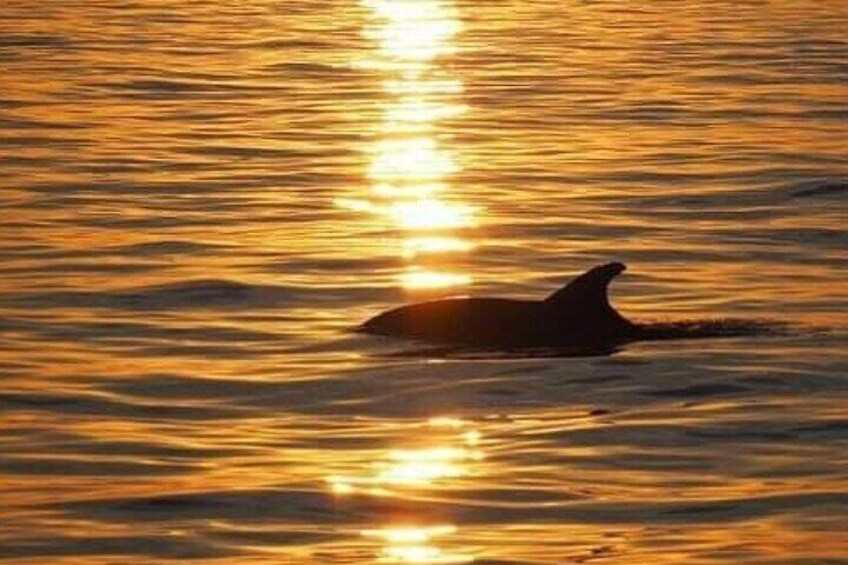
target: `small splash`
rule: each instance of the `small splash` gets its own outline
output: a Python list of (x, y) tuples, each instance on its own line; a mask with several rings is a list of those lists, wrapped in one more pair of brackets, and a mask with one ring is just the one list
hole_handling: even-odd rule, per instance
[(785, 323), (771, 320), (727, 318), (723, 319), (695, 320), (686, 320), (671, 322), (659, 322), (643, 323), (638, 325), (638, 332), (634, 339), (643, 340), (658, 340), (741, 337), (763, 335), (780, 335), (786, 332), (787, 327)]

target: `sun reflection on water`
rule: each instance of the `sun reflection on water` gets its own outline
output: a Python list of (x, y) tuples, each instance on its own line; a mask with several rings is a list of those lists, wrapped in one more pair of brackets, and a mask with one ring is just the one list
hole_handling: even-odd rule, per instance
[[(350, 495), (391, 497), (402, 497), (409, 492), (420, 492), (448, 484), (453, 480), (475, 474), (475, 465), (485, 457), (480, 449), (482, 434), (471, 422), (451, 417), (434, 417), (416, 428), (413, 447), (400, 447), (386, 451), (362, 473), (353, 475), (334, 475), (327, 478), (328, 489), (341, 500)], [(377, 563), (413, 564), (439, 564), (468, 563), (474, 561), (473, 556), (448, 551), (435, 545), (435, 538), (456, 534), (458, 530), (454, 524), (418, 524), (406, 522), (366, 529), (361, 532), (364, 537), (378, 540), (383, 544)]]
[(457, 252), (464, 252), (472, 250), (475, 246), (472, 242), (457, 237), (441, 236), (424, 236), (422, 237), (409, 237), (403, 242), (404, 254), (407, 258), (411, 259), (420, 254), (431, 254)]
[(385, 469), (380, 472), (377, 479), (380, 483), (392, 485), (426, 485), (440, 479), (459, 477), (467, 473), (463, 462), (469, 459), (476, 458), (475, 454), (464, 448), (443, 447), (414, 450), (394, 450), (389, 455), (390, 462)]
[(385, 19), (386, 24), (366, 31), (366, 36), (377, 41), (381, 50), (390, 61), (407, 63), (407, 68), (416, 68), (412, 64), (416, 62), (427, 63), (440, 56), (452, 52), (454, 48), (449, 40), (459, 32), (462, 27), (455, 7), (449, 1), (431, 0), (364, 0), (364, 4), (370, 8), (379, 17)]
[(482, 436), (470, 423), (452, 418), (440, 417), (431, 419), (427, 422), (425, 436), (428, 440), (425, 444), (407, 448), (398, 448), (387, 451), (379, 460), (373, 463), (369, 473), (357, 476), (334, 475), (326, 478), (331, 490), (340, 495), (358, 493), (385, 495), (400, 489), (436, 486), (442, 480), (466, 476), (471, 473), (471, 464), (484, 459), (479, 447)]
[(434, 538), (456, 533), (456, 527), (451, 525), (438, 525), (436, 526), (417, 526), (391, 527), (380, 529), (366, 530), (362, 532), (364, 537), (380, 539), (384, 544), (382, 556), (378, 559), (378, 563), (419, 564), (429, 564), (433, 565), (442, 564), (469, 563), (475, 560), (472, 556), (449, 553), (433, 545)]
[(401, 278), (404, 288), (411, 289), (431, 289), (448, 288), (467, 285), (471, 283), (471, 276), (460, 273), (452, 273), (435, 271), (423, 269), (416, 269), (404, 273)]
[(441, 122), (461, 116), (468, 108), (456, 99), (463, 91), (463, 82), (446, 74), (440, 60), (455, 51), (453, 37), (463, 29), (458, 11), (450, 0), (362, 0), (374, 15), (373, 24), (366, 28), (364, 35), (374, 43), (375, 49), (366, 60), (357, 64), (384, 73), (383, 91), (386, 98), (381, 107), (382, 117), (375, 130), (377, 134), (371, 146), (367, 174), (372, 184), (368, 196), (338, 199), (337, 204), (345, 208), (374, 215), (402, 233), (399, 253), (409, 267), (398, 275), (398, 283), (407, 290), (451, 288), (471, 284), (472, 276), (447, 269), (447, 254), (459, 256), (473, 249), (475, 245), (454, 233), (447, 237), (444, 233), (477, 226), (477, 209), (447, 196), (451, 190), (450, 178), (462, 170), (458, 156), (445, 145), (437, 127)]

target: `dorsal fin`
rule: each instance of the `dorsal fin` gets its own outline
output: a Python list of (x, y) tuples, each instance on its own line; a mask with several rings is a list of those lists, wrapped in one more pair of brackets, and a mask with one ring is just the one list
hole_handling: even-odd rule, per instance
[(612, 262), (593, 268), (572, 280), (566, 286), (555, 292), (545, 299), (544, 303), (575, 316), (586, 315), (590, 318), (599, 318), (609, 321), (623, 322), (629, 324), (620, 314), (613, 309), (608, 300), (607, 289), (610, 281), (622, 272), (626, 270), (626, 266), (619, 262)]

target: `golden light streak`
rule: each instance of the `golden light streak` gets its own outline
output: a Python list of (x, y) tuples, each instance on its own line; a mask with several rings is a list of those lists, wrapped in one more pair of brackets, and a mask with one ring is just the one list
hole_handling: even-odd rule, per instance
[(432, 198), (423, 198), (415, 200), (398, 202), (388, 207), (388, 212), (399, 227), (405, 230), (440, 230), (472, 227), (476, 225), (475, 208), (468, 206), (448, 203)]
[(462, 436), (468, 446), (475, 446), (479, 444), (482, 438), (480, 432), (476, 430), (471, 430), (464, 433)]
[(334, 494), (341, 495), (351, 494), (355, 492), (355, 487), (351, 484), (343, 477), (330, 477), (328, 481)]
[(464, 89), (463, 85), (460, 81), (448, 79), (426, 79), (400, 80), (388, 80), (384, 82), (384, 90), (390, 94), (395, 95), (445, 95), (450, 94), (454, 95), (462, 93)]
[(437, 428), (448, 428), (455, 429), (467, 425), (467, 422), (461, 419), (445, 416), (443, 416), (430, 418), (427, 422), (429, 426)]
[(372, 537), (381, 539), (396, 544), (419, 544), (427, 542), (438, 536), (454, 534), (457, 530), (455, 526), (451, 525), (440, 525), (438, 526), (418, 527), (414, 526), (404, 527), (391, 527), (382, 529), (364, 530), (362, 534), (367, 537)]
[(432, 544), (434, 538), (442, 536), (456, 534), (457, 528), (452, 525), (438, 525), (436, 526), (405, 526), (391, 527), (363, 531), (362, 536), (379, 539), (386, 543), (378, 563), (435, 564), (470, 563), (475, 559), (471, 556), (448, 553)]
[[(431, 263), (436, 255), (468, 253), (475, 246), (458, 236), (447, 237), (442, 232), (477, 227), (479, 209), (445, 197), (451, 190), (450, 179), (462, 169), (453, 149), (443, 146), (444, 138), (438, 134), (437, 127), (441, 122), (461, 116), (469, 109), (455, 98), (464, 91), (462, 81), (447, 75), (439, 59), (455, 51), (454, 37), (462, 28), (458, 11), (451, 0), (363, 0), (363, 4), (373, 12), (373, 23), (362, 32), (375, 46), (367, 61), (360, 61), (361, 65), (384, 73), (382, 85), (386, 98), (381, 106), (382, 118), (375, 130), (376, 136), (369, 149), (368, 179), (372, 182), (368, 197), (341, 198), (335, 202), (338, 206), (384, 219), (388, 225), (403, 232), (417, 234), (402, 236), (400, 254), (410, 266), (397, 275), (398, 285), (407, 290), (433, 290), (463, 286), (472, 283), (471, 275), (434, 267)], [(431, 257), (426, 267), (417, 261), (425, 254)], [(438, 236), (432, 234), (416, 235), (423, 232), (440, 232)]]
[[(432, 417), (418, 426), (413, 440), (418, 446), (388, 450), (361, 475), (332, 475), (325, 478), (329, 488), (334, 495), (341, 497), (352, 495), (383, 497), (390, 496), (402, 496), (405, 491), (421, 491), (472, 473), (474, 465), (485, 457), (477, 447), (482, 436), (472, 422), (446, 415)], [(474, 562), (474, 556), (447, 551), (435, 545), (436, 538), (455, 534), (458, 528), (452, 524), (416, 524), (408, 522), (361, 530), (363, 537), (379, 540), (382, 544), (376, 563), (413, 564), (449, 564)]]
[(424, 236), (422, 237), (412, 237), (408, 238), (403, 242), (404, 254), (406, 257), (412, 259), (419, 255), (446, 253), (466, 252), (471, 250), (476, 246), (471, 242), (457, 237), (443, 236)]
[(401, 283), (404, 289), (438, 289), (468, 285), (471, 281), (470, 275), (459, 273), (442, 272), (423, 270), (414, 270), (401, 275)]
[(373, 464), (368, 472), (358, 476), (348, 475), (331, 475), (326, 478), (326, 483), (333, 494), (341, 496), (355, 494), (389, 495), (395, 489), (419, 488), (432, 486), (441, 481), (465, 476), (471, 473), (471, 466), (485, 457), (478, 448), (482, 435), (468, 421), (447, 417), (436, 417), (427, 421), (425, 427), (429, 430), (422, 435), (435, 434), (438, 441), (423, 447), (388, 450), (382, 458)]
[(461, 30), (461, 24), (457, 17), (456, 10), (445, 3), (436, 1), (404, 0), (367, 0), (363, 3), (372, 9), (376, 15), (387, 20), (387, 25), (367, 31), (366, 36), (380, 44), (380, 49), (387, 57), (409, 62), (420, 62), (425, 63), (453, 51), (453, 47), (449, 40)]
[(368, 176), (377, 181), (392, 180), (402, 180), (408, 182), (414, 180), (426, 180), (433, 181), (444, 177), (459, 170), (453, 158), (446, 152), (438, 147), (434, 139), (427, 137), (414, 137), (410, 138), (390, 139), (376, 143), (374, 150), (375, 155), (372, 161)]
[(379, 183), (374, 185), (372, 189), (372, 194), (377, 197), (388, 199), (404, 200), (405, 199), (421, 199), (433, 196), (446, 190), (446, 186), (442, 183), (436, 182), (431, 183), (426, 183), (404, 184), (398, 185), (387, 183)]
[(437, 547), (429, 546), (393, 546), (384, 548), (384, 555), (378, 562), (382, 563), (411, 564), (444, 565), (473, 562), (474, 558), (471, 556), (453, 555), (445, 553)]
[(475, 457), (471, 452), (463, 448), (452, 448), (443, 447), (419, 450), (393, 450), (389, 455), (390, 462), (387, 468), (380, 472), (377, 478), (379, 482), (392, 485), (413, 485), (430, 484), (439, 479), (460, 477), (466, 474), (467, 470), (462, 462)]
[(434, 123), (443, 120), (457, 117), (468, 111), (467, 105), (449, 104), (442, 102), (428, 101), (419, 97), (405, 97), (386, 108), (383, 130), (387, 133), (400, 133), (410, 130), (419, 131), (425, 127), (432, 127)]
[(376, 203), (368, 200), (344, 198), (334, 200), (337, 206), (355, 211), (387, 216), (401, 229), (409, 231), (424, 231), (471, 227), (475, 225), (474, 208), (460, 205), (451, 205), (436, 199), (424, 198), (387, 204)]

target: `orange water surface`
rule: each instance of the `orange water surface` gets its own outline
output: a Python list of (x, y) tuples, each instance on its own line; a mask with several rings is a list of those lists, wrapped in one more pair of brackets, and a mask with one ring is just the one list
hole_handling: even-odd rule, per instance
[[(848, 556), (848, 231), (848, 5), (842, 0), (705, 1), (248, 0), (2, 1), (0, 11), (0, 563), (68, 565), (192, 562), (207, 564), (406, 564), (551, 565), (566, 563), (836, 563)], [(444, 358), (406, 342), (349, 332), (368, 317), (406, 302), (455, 295), (545, 296), (585, 269), (615, 259), (630, 266), (612, 289), (618, 309), (636, 321), (735, 317), (770, 321), (780, 332), (727, 339), (638, 343), (603, 357), (568, 358), (491, 355)]]

